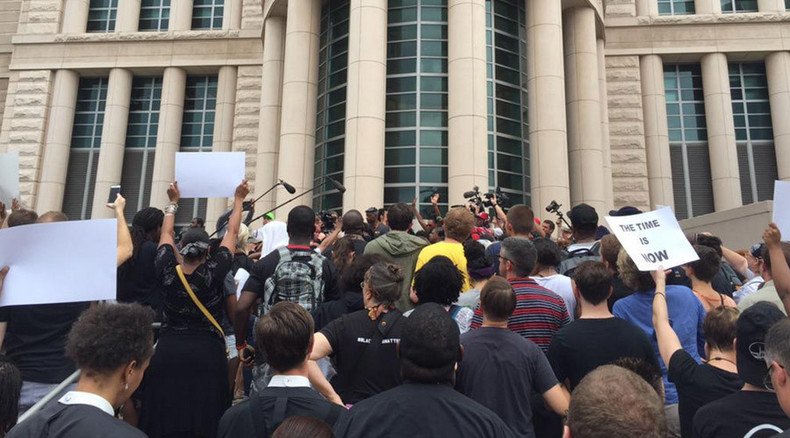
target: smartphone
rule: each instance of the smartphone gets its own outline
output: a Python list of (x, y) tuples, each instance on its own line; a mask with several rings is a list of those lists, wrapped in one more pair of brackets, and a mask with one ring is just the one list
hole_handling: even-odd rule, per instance
[(110, 187), (109, 197), (108, 200), (108, 204), (114, 204), (117, 198), (117, 196), (121, 191), (121, 186), (119, 185), (115, 185)]

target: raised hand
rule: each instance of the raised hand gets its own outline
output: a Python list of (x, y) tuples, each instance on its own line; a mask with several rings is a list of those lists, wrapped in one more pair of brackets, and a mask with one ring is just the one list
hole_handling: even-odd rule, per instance
[(249, 185), (246, 179), (245, 178), (237, 187), (235, 191), (235, 198), (243, 201), (247, 196), (250, 192)]
[(168, 197), (171, 203), (175, 203), (176, 204), (179, 202), (180, 198), (180, 193), (176, 180), (169, 185), (169, 186), (167, 190)]
[(781, 245), (781, 233), (778, 227), (775, 223), (770, 223), (768, 227), (764, 232), (762, 237), (767, 247), (772, 248)]

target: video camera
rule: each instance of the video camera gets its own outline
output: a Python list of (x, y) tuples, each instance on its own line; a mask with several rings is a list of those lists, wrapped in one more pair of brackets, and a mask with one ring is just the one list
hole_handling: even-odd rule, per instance
[(473, 190), (465, 192), (463, 195), (467, 200), (469, 202), (477, 206), (479, 210), (492, 207), (494, 206), (492, 200), (495, 195), (498, 203), (502, 206), (506, 201), (510, 201), (508, 195), (502, 191), (500, 187), (496, 187), (495, 192), (481, 193), (478, 186), (474, 186)]
[(326, 234), (331, 233), (334, 229), (336, 225), (338, 219), (338, 215), (335, 211), (323, 210), (319, 212), (319, 217), (322, 223), (322, 232)]
[(569, 228), (572, 226), (568, 223), (560, 209), (562, 206), (562, 204), (557, 203), (556, 200), (552, 200), (548, 206), (544, 209), (549, 213), (553, 213), (558, 216), (558, 220), (563, 222)]

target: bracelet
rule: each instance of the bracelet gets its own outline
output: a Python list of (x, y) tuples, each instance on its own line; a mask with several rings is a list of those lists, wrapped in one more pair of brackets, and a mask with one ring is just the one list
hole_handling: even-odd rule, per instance
[(666, 297), (665, 293), (657, 292), (654, 293), (654, 299), (656, 295), (657, 296), (662, 296), (666, 301)]
[(175, 215), (178, 209), (178, 204), (176, 203), (169, 203), (164, 209), (165, 214), (171, 214)]

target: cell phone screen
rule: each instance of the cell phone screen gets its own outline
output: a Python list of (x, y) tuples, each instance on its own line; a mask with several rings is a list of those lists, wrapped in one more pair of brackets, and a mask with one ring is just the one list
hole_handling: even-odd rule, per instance
[(115, 185), (117, 186), (111, 186), (108, 199), (108, 203), (111, 204), (115, 203), (117, 196), (120, 192), (121, 190), (121, 186), (119, 185)]

